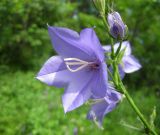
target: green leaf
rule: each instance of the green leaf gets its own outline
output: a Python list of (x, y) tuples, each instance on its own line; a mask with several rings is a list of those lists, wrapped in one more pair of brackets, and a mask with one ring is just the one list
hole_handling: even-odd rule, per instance
[(155, 129), (154, 120), (155, 122), (156, 116), (156, 107), (155, 105), (150, 116), (150, 124), (153, 129)]

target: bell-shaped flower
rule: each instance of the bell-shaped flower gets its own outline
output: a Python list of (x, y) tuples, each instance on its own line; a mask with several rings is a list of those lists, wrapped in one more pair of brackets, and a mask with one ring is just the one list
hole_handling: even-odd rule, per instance
[(98, 95), (96, 96), (104, 97), (106, 93), (107, 87), (107, 80), (108, 82), (107, 73), (107, 67), (105, 63), (104, 51), (96, 35), (96, 34), (92, 28), (87, 28), (81, 31), (80, 34), (72, 30), (66, 28), (54, 27), (49, 26), (48, 29), (49, 33), (53, 46), (53, 47), (59, 56), (54, 56), (50, 58), (43, 66), (36, 78), (41, 81), (51, 86), (61, 87), (65, 87), (65, 91), (62, 97), (63, 106), (65, 112), (70, 111), (80, 106), (90, 98), (91, 94)]
[[(122, 42), (122, 43), (120, 52), (121, 51), (125, 49), (124, 55), (123, 55), (121, 63), (119, 65), (119, 71), (122, 78), (123, 78), (124, 74), (126, 73), (130, 73), (134, 72), (138, 70), (142, 67), (138, 60), (131, 54), (132, 50), (131, 52), (131, 47), (129, 42), (127, 41), (126, 41)], [(106, 53), (109, 52), (111, 52), (111, 47), (112, 46), (108, 45), (103, 47)], [(116, 52), (120, 44), (121, 43), (116, 43), (114, 46), (114, 51)]]
[(93, 97), (92, 100), (94, 101), (93, 105), (92, 105), (90, 110), (87, 116), (88, 119), (97, 122), (98, 126), (101, 127), (102, 127), (102, 124), (104, 116), (113, 110), (117, 105), (120, 100), (122, 100), (122, 96), (123, 98), (122, 94), (121, 94), (115, 90), (113, 86), (109, 85), (108, 86), (108, 91), (110, 91), (110, 93), (109, 94), (105, 94), (107, 95), (103, 98), (101, 98)]
[(115, 38), (119, 38), (123, 39), (125, 37), (127, 29), (127, 26), (124, 24), (120, 15), (118, 12), (111, 12), (113, 13), (109, 13), (107, 18), (110, 30), (110, 34)]

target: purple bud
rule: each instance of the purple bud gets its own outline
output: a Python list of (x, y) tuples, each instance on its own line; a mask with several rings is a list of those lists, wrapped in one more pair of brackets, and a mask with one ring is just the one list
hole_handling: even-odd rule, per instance
[(126, 34), (127, 26), (124, 24), (120, 15), (118, 12), (113, 12), (108, 14), (108, 19), (107, 17), (108, 21), (108, 22), (110, 30), (110, 34), (115, 38), (119, 38), (123, 39), (124, 38)]

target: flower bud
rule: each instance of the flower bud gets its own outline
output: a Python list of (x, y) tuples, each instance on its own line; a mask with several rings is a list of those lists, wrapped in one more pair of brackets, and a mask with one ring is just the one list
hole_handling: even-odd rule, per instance
[(100, 12), (105, 14), (105, 0), (93, 0), (93, 2), (95, 6)]
[(118, 38), (123, 39), (125, 37), (127, 30), (127, 26), (124, 24), (120, 15), (118, 12), (113, 12), (108, 14), (108, 19), (107, 17), (110, 30), (110, 34), (115, 38)]

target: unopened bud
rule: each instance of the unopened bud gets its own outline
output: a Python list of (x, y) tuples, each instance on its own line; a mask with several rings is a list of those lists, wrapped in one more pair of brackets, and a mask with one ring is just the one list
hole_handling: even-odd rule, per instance
[(127, 26), (124, 24), (120, 15), (118, 12), (113, 12), (108, 14), (108, 19), (107, 17), (110, 30), (110, 34), (115, 38), (119, 38), (122, 39), (126, 36), (127, 30)]

